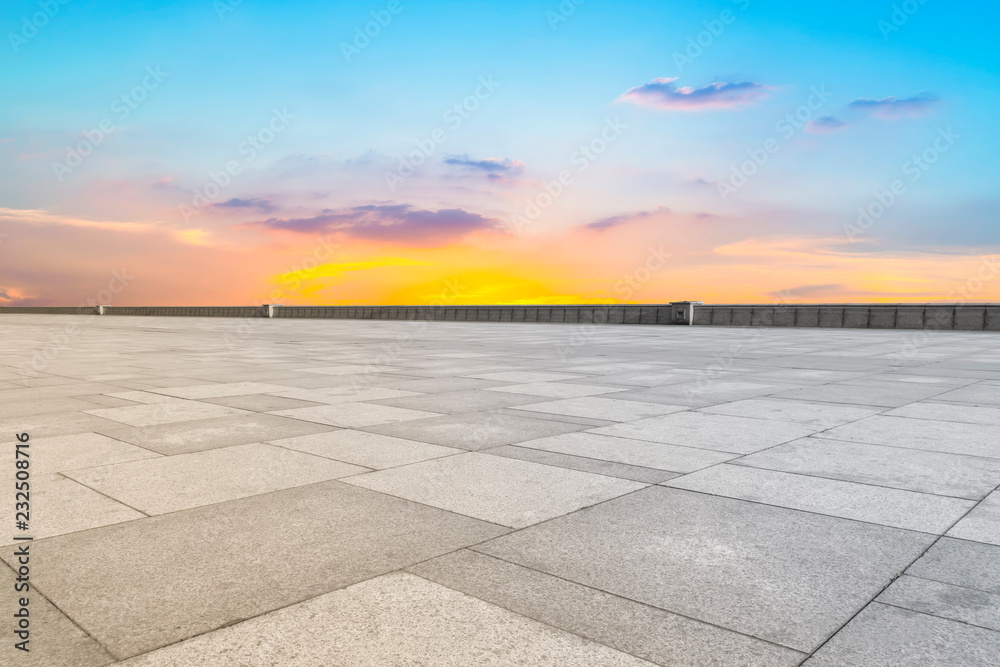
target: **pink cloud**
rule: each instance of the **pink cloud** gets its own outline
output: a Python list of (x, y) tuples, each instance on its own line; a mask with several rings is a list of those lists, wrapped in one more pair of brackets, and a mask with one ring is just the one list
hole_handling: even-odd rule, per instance
[(674, 84), (677, 78), (657, 78), (650, 83), (630, 89), (618, 99), (665, 110), (678, 110), (691, 111), (707, 109), (730, 109), (749, 104), (766, 96), (771, 89), (759, 83), (751, 82), (724, 83), (718, 82), (701, 88), (679, 87)]

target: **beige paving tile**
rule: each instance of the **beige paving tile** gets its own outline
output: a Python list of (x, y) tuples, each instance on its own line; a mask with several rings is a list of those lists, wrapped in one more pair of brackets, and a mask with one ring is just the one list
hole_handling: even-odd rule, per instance
[(519, 666), (564, 665), (603, 667), (641, 667), (653, 664), (563, 631), (408, 573), (388, 574), (237, 625), (225, 628), (123, 663), (129, 667), (178, 667), (191, 664), (227, 666), (236, 664), (279, 665), (310, 667), (377, 665), (431, 665), (445, 667), (467, 667), (472, 665)]
[(519, 443), (520, 447), (531, 448), (649, 468), (688, 473), (735, 458), (735, 454), (688, 447), (668, 445), (640, 440), (601, 435), (593, 432), (575, 432)]
[(178, 454), (322, 432), (334, 430), (332, 426), (282, 417), (270, 414), (245, 413), (237, 416), (163, 424), (145, 427), (128, 426), (100, 419), (104, 425), (97, 428), (100, 433), (167, 455)]
[(581, 397), (536, 403), (529, 405), (520, 405), (517, 409), (526, 411), (555, 414), (622, 422), (635, 420), (687, 410), (687, 407), (635, 401), (618, 400), (611, 398)]
[[(26, 653), (15, 648), (14, 644), (23, 640), (13, 634), (13, 629), (9, 630), (0, 649), (0, 664), (16, 667), (100, 667), (115, 662), (114, 658), (46, 599), (35, 591), (29, 591), (29, 633)], [(5, 611), (9, 608), (11, 617), (15, 612), (15, 603), (21, 593), (14, 590), (17, 576), (8, 565), (0, 565), (0, 585), (5, 595)]]
[[(117, 658), (126, 658), (295, 603), (506, 533), (505, 528), (338, 482), (330, 481), (38, 541), (32, 545), (32, 580), (47, 597)], [(4, 547), (0, 555), (10, 564), (14, 547)]]
[(461, 453), (465, 450), (431, 444), (349, 429), (342, 429), (323, 433), (271, 441), (271, 444), (328, 458), (346, 462), (373, 469), (384, 469)]
[(345, 482), (517, 529), (646, 487), (641, 483), (479, 453), (466, 453), (461, 455), (427, 461), (408, 466), (346, 478)]
[(160, 388), (159, 393), (180, 398), (191, 399), (217, 398), (231, 396), (272, 393), (279, 391), (286, 390), (287, 386), (255, 382), (238, 382), (236, 383), (219, 383), (180, 387)]
[(13, 482), (11, 486), (10, 502), (4, 504), (0, 514), (4, 527), (12, 527), (8, 531), (0, 534), (0, 545), (14, 544), (13, 535), (29, 535), (36, 540), (142, 518), (144, 514), (103, 495), (60, 474), (33, 474), (29, 481), (29, 530), (24, 532), (13, 530), (16, 518), (15, 513)]
[(89, 414), (133, 426), (148, 426), (169, 423), (227, 416), (246, 413), (247, 412), (231, 408), (194, 401), (176, 399), (171, 401), (125, 407), (96, 409), (83, 411)]
[(265, 444), (250, 444), (68, 472), (68, 476), (87, 486), (151, 515), (162, 514), (313, 483), (365, 472), (365, 468)]
[(414, 420), (429, 417), (438, 417), (438, 413), (358, 402), (348, 402), (325, 406), (278, 411), (272, 414), (328, 425), (351, 428)]

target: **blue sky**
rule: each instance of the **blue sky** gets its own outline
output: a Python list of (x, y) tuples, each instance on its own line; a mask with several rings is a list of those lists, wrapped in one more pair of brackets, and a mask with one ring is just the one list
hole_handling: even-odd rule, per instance
[[(0, 274), (0, 289), (23, 302), (72, 301), (93, 287), (111, 264), (163, 249), (144, 283), (124, 298), (173, 300), (254, 299), (309, 241), (317, 226), (261, 225), (262, 219), (301, 220), (361, 206), (401, 205), (428, 212), (457, 210), (491, 222), (474, 234), (464, 226), (447, 235), (449, 217), (420, 215), (440, 253), (411, 268), (371, 269), (353, 279), (351, 295), (381, 301), (410, 295), (405, 287), (499, 258), (490, 279), (520, 284), (506, 299), (611, 299), (609, 285), (661, 237), (677, 245), (677, 269), (718, 298), (755, 299), (818, 281), (834, 250), (843, 279), (823, 274), (833, 299), (947, 298), (946, 283), (963, 280), (972, 260), (996, 252), (998, 52), (992, 45), (999, 9), (986, 2), (614, 2), (336, 2), (91, 2), (9, 2), (0, 54), (5, 97), (0, 113), (0, 200), (7, 239), (0, 252), (84, 242), (95, 247), (95, 261), (45, 276), (17, 265)], [(751, 289), (725, 286), (714, 267), (736, 261), (724, 248), (752, 242), (761, 262), (776, 261), (768, 250), (793, 238), (801, 245), (800, 278), (784, 273)], [(354, 228), (329, 228), (343, 240), (342, 263), (415, 256), (427, 249), (391, 217), (362, 223), (382, 227), (377, 245)], [(173, 274), (177, 256), (194, 266), (226, 266), (249, 253), (259, 259), (261, 275), (241, 274), (234, 284), (191, 285)], [(210, 177), (235, 159), (242, 169), (211, 203), (268, 201), (258, 206), (205, 206), (193, 218), (178, 211)], [(846, 252), (845, 228), (897, 179), (906, 190)], [(543, 242), (609, 256), (567, 283), (553, 276), (577, 270), (569, 259), (538, 257), (528, 248)], [(386, 187), (386, 174), (437, 130), (446, 136), (398, 188)], [(106, 118), (116, 126), (73, 171), (59, 175), (58, 162)], [(526, 229), (516, 219), (567, 168), (574, 180)], [(269, 124), (276, 110), (293, 119), (248, 163), (238, 147)], [(719, 185), (770, 142), (777, 147), (738, 189), (723, 198)], [(580, 172), (573, 158), (612, 121), (625, 128)], [(444, 113), (476, 92), (484, 79), (496, 85), (456, 127)], [(344, 48), (374, 16), (392, 17), (365, 46), (345, 57)], [(149, 67), (162, 74), (122, 120), (114, 102), (149, 80)], [(609, 217), (636, 220), (596, 241), (578, 231)], [(673, 298), (671, 268), (651, 282), (639, 299)], [(897, 261), (906, 263), (895, 290), (889, 278), (873, 288), (869, 277)], [(332, 277), (303, 298), (329, 302), (343, 292)], [(780, 120), (802, 108), (811, 124), (785, 136)], [(912, 181), (906, 165), (930, 149), (936, 161)], [(912, 284), (922, 267), (943, 282)], [(515, 167), (499, 170), (469, 165), (485, 159)], [(806, 108), (815, 89), (829, 98)], [(753, 90), (754, 96), (725, 97), (726, 91)]]

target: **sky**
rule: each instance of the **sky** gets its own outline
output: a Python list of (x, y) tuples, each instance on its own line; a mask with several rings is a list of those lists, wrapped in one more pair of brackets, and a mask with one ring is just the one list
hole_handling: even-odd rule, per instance
[(183, 2), (8, 0), (0, 25), (0, 305), (470, 304), (657, 303), (680, 300), (726, 303), (993, 301), (1000, 299), (999, 51), (995, 48), (998, 3), (928, 0), (805, 3), (780, 0), (656, 1), (639, 0), (287, 2), (272, 0), (202, 0)]

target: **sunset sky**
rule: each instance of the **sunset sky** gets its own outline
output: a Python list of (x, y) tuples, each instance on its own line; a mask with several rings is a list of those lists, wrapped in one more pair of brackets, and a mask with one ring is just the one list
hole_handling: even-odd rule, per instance
[(0, 305), (75, 305), (95, 299), (119, 305), (530, 303), (662, 302), (689, 298), (716, 303), (1000, 300), (1000, 134), (996, 3), (927, 0), (814, 3), (754, 0), (686, 2), (632, 0), (289, 2), (270, 0), (167, 2), (60, 0), (5, 3), (0, 61)]

